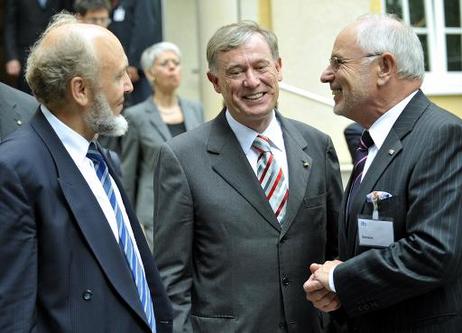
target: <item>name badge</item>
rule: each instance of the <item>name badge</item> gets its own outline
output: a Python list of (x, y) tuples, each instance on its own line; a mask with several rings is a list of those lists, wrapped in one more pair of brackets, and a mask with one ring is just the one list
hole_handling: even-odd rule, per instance
[(358, 220), (358, 226), (359, 246), (383, 247), (387, 247), (394, 242), (394, 237), (393, 222), (391, 221), (371, 219), (361, 218), (361, 216)]
[(113, 15), (113, 20), (116, 22), (120, 22), (124, 21), (125, 17), (125, 11), (123, 7), (118, 7), (118, 8), (114, 10)]

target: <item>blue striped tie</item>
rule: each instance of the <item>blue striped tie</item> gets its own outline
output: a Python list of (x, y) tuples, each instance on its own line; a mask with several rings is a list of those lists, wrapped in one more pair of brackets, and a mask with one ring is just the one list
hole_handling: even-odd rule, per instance
[(123, 219), (122, 213), (116, 199), (115, 193), (113, 189), (107, 166), (102, 155), (97, 149), (96, 145), (92, 142), (90, 144), (88, 152), (86, 156), (93, 162), (96, 173), (103, 186), (104, 189), (114, 210), (116, 218), (119, 236), (119, 246), (121, 247), (125, 254), (126, 259), (131, 271), (134, 282), (138, 291), (139, 297), (149, 324), (153, 333), (156, 332), (156, 326), (152, 300), (149, 287), (146, 280), (145, 273), (135, 252), (134, 246)]

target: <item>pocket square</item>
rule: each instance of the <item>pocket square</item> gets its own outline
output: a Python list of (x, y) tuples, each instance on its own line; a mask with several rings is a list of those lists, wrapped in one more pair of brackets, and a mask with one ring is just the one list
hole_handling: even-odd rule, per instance
[(366, 195), (367, 202), (371, 202), (370, 203), (384, 200), (392, 197), (393, 196), (389, 193), (384, 191), (374, 191)]

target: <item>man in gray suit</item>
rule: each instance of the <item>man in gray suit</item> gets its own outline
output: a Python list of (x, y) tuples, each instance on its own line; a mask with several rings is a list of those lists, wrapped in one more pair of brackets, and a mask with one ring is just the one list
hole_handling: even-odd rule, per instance
[(346, 191), (339, 222), (339, 260), (310, 265), (313, 274), (304, 286), (308, 298), (318, 308), (324, 311), (338, 310), (337, 315), (346, 314), (350, 331), (362, 332), (460, 332), (462, 325), (462, 227), (462, 123), (460, 119), (430, 102), (420, 89), (424, 74), (423, 52), (418, 38), (412, 28), (389, 16), (365, 16), (348, 26), (338, 35), (333, 48), (330, 64), (321, 75), (321, 81), (330, 84), (335, 100), (334, 112), (356, 121), (366, 129), (358, 150), (363, 162), (358, 161)]
[(37, 108), (38, 104), (34, 97), (19, 90), (13, 88), (5, 84), (0, 82), (0, 142), (8, 135), (30, 119)]
[(332, 142), (328, 136), (305, 124), (284, 117), (276, 108), (279, 91), (278, 81), (282, 80), (281, 65), (276, 36), (251, 22), (242, 22), (221, 27), (209, 41), (207, 49), (208, 77), (217, 93), (223, 94), (225, 108), (216, 118), (182, 135), (176, 137), (161, 147), (155, 175), (154, 251), (163, 282), (174, 305), (174, 332), (252, 332), (320, 332), (323, 323), (320, 314), (306, 299), (301, 285), (309, 277), (308, 263), (335, 257), (337, 252), (336, 225), (341, 193), (341, 185), (338, 162)]

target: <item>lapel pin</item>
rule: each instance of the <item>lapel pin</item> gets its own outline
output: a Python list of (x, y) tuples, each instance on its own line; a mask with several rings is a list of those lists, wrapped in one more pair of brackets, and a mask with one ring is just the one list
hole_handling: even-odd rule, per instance
[(304, 168), (308, 168), (310, 166), (308, 162), (306, 161), (301, 161), (303, 162), (303, 166)]
[(390, 156), (394, 154), (395, 151), (393, 149), (389, 149), (391, 150), (388, 150), (388, 153)]

